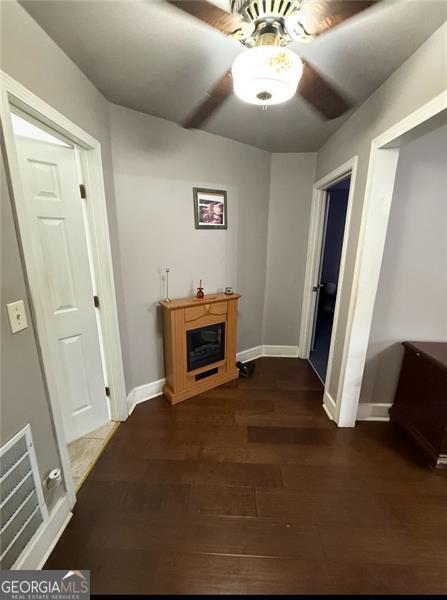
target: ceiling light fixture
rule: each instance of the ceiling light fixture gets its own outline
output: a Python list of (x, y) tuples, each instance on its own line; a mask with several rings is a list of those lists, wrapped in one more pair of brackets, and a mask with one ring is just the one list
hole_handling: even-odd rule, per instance
[(283, 47), (271, 45), (263, 45), (246, 50), (235, 59), (232, 68), (232, 72), (235, 94), (241, 99), (249, 103), (268, 106), (285, 102), (295, 95), (303, 68), (300, 58), (292, 51)]

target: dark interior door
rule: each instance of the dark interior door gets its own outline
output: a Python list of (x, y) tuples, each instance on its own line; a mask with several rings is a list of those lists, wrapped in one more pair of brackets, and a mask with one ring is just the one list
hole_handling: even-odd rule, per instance
[(350, 176), (328, 189), (327, 196), (325, 233), (322, 242), (322, 255), (318, 284), (314, 290), (316, 300), (312, 344), (309, 360), (320, 378), (324, 383), (326, 375), (337, 293), (341, 257), (347, 209), (350, 181)]

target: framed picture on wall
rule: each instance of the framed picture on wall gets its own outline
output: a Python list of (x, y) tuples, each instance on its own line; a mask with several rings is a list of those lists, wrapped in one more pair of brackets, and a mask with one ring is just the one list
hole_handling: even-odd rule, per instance
[(222, 190), (216, 190), (197, 188), (193, 188), (195, 224), (195, 229), (227, 229), (227, 198), (226, 191)]

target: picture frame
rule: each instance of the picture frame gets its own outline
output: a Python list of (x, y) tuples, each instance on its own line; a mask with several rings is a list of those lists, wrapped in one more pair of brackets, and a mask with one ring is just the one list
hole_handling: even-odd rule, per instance
[(195, 229), (227, 229), (228, 225), (227, 214), (227, 194), (225, 190), (217, 190), (193, 187)]

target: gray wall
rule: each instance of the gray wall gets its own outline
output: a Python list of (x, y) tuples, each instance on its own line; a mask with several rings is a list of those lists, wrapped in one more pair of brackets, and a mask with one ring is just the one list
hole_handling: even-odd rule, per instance
[(315, 179), (316, 153), (305, 153), (289, 154), (280, 153), (272, 155), (271, 168), (270, 195), (268, 229), (268, 248), (265, 299), (263, 344), (298, 346), (308, 235), (313, 183)]
[[(101, 147), (108, 215), (118, 307), (122, 309), (122, 291), (120, 275), (120, 262), (115, 203), (110, 138), (109, 103), (79, 69), (16, 1), (0, 2), (1, 20), (1, 67), (5, 72), (86, 131), (101, 143)], [(125, 365), (126, 359), (127, 338), (120, 319), (121, 334)]]
[[(355, 260), (359, 234), (371, 141), (380, 134), (440, 93), (445, 87), (445, 41), (447, 33), (447, 26), (445, 23), (364, 103), (353, 114), (319, 151), (317, 166), (317, 179), (326, 175), (355, 155), (359, 158), (347, 252), (345, 279), (346, 284), (340, 299), (340, 310), (334, 349), (334, 373), (340, 373), (342, 353)], [(331, 382), (329, 392), (334, 399), (337, 394), (339, 382), (335, 376)]]
[[(38, 356), (36, 339), (32, 324), (25, 282), (14, 225), (10, 199), (4, 169), (3, 157), (1, 157), (1, 313), (1, 413), (0, 444), (4, 443), (29, 423), (31, 427), (39, 470), (42, 480), (46, 477), (51, 469), (61, 466), (55, 439), (45, 385)], [(24, 299), (29, 328), (11, 335), (5, 304), (16, 301)], [(50, 506), (57, 497), (50, 497), (47, 493), (47, 501)]]
[[(241, 293), (238, 348), (245, 349), (261, 344), (262, 339), (270, 165), (270, 154), (246, 145), (200, 131), (188, 131), (173, 123), (118, 106), (111, 106), (112, 141), (115, 184), (125, 297), (125, 327), (132, 342), (128, 349), (128, 381), (132, 388), (164, 377), (160, 310), (157, 303), (164, 297), (163, 267), (170, 266), (170, 297), (190, 296), (202, 278), (206, 293), (214, 293), (229, 284)], [(228, 190), (228, 230), (194, 230), (192, 187), (200, 187)]]
[(447, 125), (437, 130), (403, 147), (400, 153), (383, 259), (375, 305), (364, 378), (362, 383), (361, 402), (393, 403), (403, 352), (401, 342), (405, 340), (424, 341), (447, 341)]

